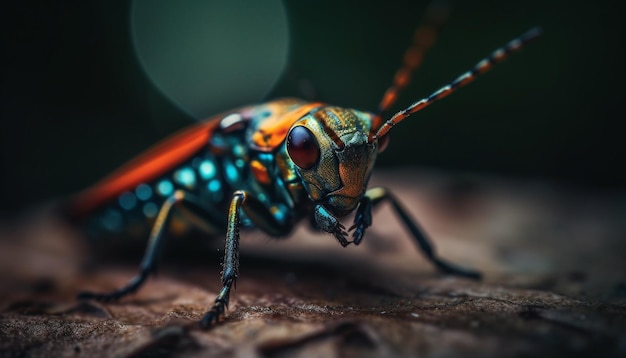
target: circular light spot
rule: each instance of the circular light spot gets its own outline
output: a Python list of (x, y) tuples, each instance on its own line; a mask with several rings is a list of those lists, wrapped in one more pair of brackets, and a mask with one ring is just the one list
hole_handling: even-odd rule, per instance
[(135, 189), (135, 193), (137, 197), (141, 200), (149, 200), (152, 195), (152, 191), (151, 187), (146, 184), (141, 184)]
[(172, 183), (168, 180), (161, 180), (157, 185), (157, 192), (162, 196), (168, 196), (172, 194), (174, 188)]
[(214, 177), (216, 173), (216, 167), (214, 163), (212, 161), (208, 160), (204, 160), (199, 166), (198, 170), (201, 178), (206, 180), (210, 179)]
[(230, 161), (225, 160), (224, 163), (225, 167), (226, 177), (231, 183), (237, 181), (239, 177), (239, 174), (237, 169), (234, 164)]
[(149, 218), (155, 218), (158, 212), (158, 208), (156, 204), (152, 202), (147, 202), (143, 207), (143, 212), (145, 216)]
[(210, 181), (207, 187), (208, 187), (209, 191), (214, 192), (218, 192), (221, 188), (221, 183), (219, 180), (215, 179), (215, 180)]
[(193, 170), (192, 169), (188, 167), (184, 167), (174, 173), (174, 180), (179, 184), (188, 188), (192, 188), (195, 186), (196, 180), (195, 174)]
[(275, 218), (279, 221), (283, 221), (285, 218), (285, 212), (284, 208), (277, 206), (271, 206), (270, 209), (270, 211)]
[(135, 195), (133, 193), (129, 192), (125, 192), (120, 196), (118, 200), (119, 204), (122, 208), (126, 210), (130, 210), (134, 208), (137, 203), (137, 199)]
[(113, 210), (109, 210), (101, 217), (100, 221), (104, 229), (114, 232), (120, 231), (122, 224), (122, 215), (117, 211)]
[(242, 145), (234, 145), (232, 149), (234, 155), (240, 157), (244, 156), (246, 152), (246, 148)]
[(287, 64), (289, 45), (289, 30), (286, 7), (281, 0), (273, 0), (241, 2), (222, 0), (195, 0), (180, 2), (172, 1), (134, 0), (128, 7), (128, 28), (137, 59), (148, 77), (161, 92), (185, 111), (201, 120), (208, 113), (214, 113), (246, 103), (260, 102), (280, 79), (283, 70)]

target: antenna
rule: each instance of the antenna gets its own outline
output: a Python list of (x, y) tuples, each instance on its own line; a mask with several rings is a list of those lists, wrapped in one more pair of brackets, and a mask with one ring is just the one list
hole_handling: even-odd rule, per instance
[(413, 34), (413, 42), (406, 50), (403, 57), (403, 65), (396, 71), (392, 83), (384, 94), (372, 120), (372, 128), (379, 128), (383, 122), (383, 118), (396, 101), (400, 92), (409, 84), (413, 74), (417, 68), (421, 65), (425, 54), (435, 42), (441, 27), (448, 17), (452, 6), (447, 1), (441, 0), (439, 1), (433, 1), (426, 10), (422, 24), (417, 28)]
[(453, 92), (457, 89), (472, 82), (478, 75), (486, 72), (496, 63), (500, 62), (506, 58), (512, 53), (518, 51), (528, 43), (540, 36), (542, 31), (539, 27), (535, 27), (525, 33), (519, 37), (511, 41), (502, 47), (497, 49), (488, 56), (480, 61), (470, 70), (462, 74), (449, 84), (441, 88), (430, 95), (414, 103), (407, 108), (397, 113), (378, 128), (372, 126), (372, 132), (376, 131), (375, 137), (380, 138), (386, 135), (391, 129), (391, 128), (411, 115), (423, 109), (429, 105), (445, 97)]

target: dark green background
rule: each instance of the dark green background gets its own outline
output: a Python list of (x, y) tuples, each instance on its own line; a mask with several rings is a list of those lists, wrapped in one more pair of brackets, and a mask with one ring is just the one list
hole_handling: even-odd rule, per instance
[[(581, 188), (625, 188), (624, 160), (625, 147), (620, 124), (624, 121), (623, 98), (624, 66), (623, 21), (613, 2), (534, 1), (458, 1), (433, 50), (431, 50), (408, 90), (401, 96), (396, 109), (430, 93), (473, 65), (484, 55), (535, 25), (543, 26), (544, 37), (472, 84), (415, 116), (394, 130), (389, 150), (379, 160), (379, 167), (413, 166), (459, 173), (485, 173), (517, 178), (545, 179)], [(3, 6), (0, 12), (1, 60), (0, 135), (1, 164), (0, 190), (2, 211), (9, 212), (81, 189), (191, 120), (152, 86), (136, 60), (130, 39), (129, 2), (124, 0), (94, 1), (23, 1)], [(290, 65), (314, 84), (324, 102), (373, 111), (399, 64), (402, 55), (425, 7), (425, 2), (286, 1), (291, 29)], [(273, 91), (274, 95), (298, 95), (292, 80), (285, 77)]]

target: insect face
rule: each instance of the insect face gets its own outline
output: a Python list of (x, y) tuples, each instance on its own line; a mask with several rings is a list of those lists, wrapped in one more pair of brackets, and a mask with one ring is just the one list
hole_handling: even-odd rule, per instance
[(306, 115), (293, 125), (287, 137), (286, 146), (287, 153), (296, 165), (296, 171), (303, 180), (303, 184), (309, 195), (314, 201), (321, 204), (338, 217), (344, 216), (355, 209), (366, 190), (370, 175), (376, 159), (378, 142), (368, 140), (371, 122), (371, 115), (354, 110), (335, 107), (324, 107)]

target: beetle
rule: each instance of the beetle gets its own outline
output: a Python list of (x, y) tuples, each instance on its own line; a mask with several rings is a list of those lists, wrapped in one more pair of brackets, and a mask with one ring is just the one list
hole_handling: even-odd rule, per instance
[[(240, 108), (223, 113), (178, 132), (126, 164), (98, 183), (77, 194), (70, 202), (70, 211), (73, 217), (82, 218), (103, 229), (114, 231), (124, 228), (129, 222), (148, 219), (152, 224), (145, 253), (137, 274), (124, 287), (109, 293), (81, 292), (78, 299), (116, 300), (137, 290), (156, 269), (156, 262), (175, 212), (216, 232), (225, 232), (225, 250), (221, 275), (222, 287), (213, 304), (200, 321), (201, 327), (208, 327), (219, 321), (228, 305), (231, 290), (239, 275), (239, 247), (240, 229), (254, 227), (273, 237), (285, 237), (302, 218), (309, 218), (315, 228), (333, 235), (342, 247), (360, 244), (368, 227), (372, 226), (372, 208), (386, 200), (408, 229), (417, 246), (441, 272), (476, 279), (481, 277), (478, 272), (460, 267), (446, 261), (437, 255), (431, 242), (395, 196), (387, 188), (377, 187), (368, 189), (368, 182), (377, 157), (385, 148), (392, 128), (405, 119), (467, 84), (515, 51), (540, 35), (541, 29), (534, 28), (495, 51), (450, 83), (387, 119), (385, 113), (395, 102), (399, 92), (404, 88), (426, 49), (430, 46), (435, 26), (427, 24), (417, 30), (413, 45), (406, 51), (403, 63), (374, 113), (291, 98), (286, 98)], [(353, 225), (346, 230), (340, 219), (354, 211)]]

